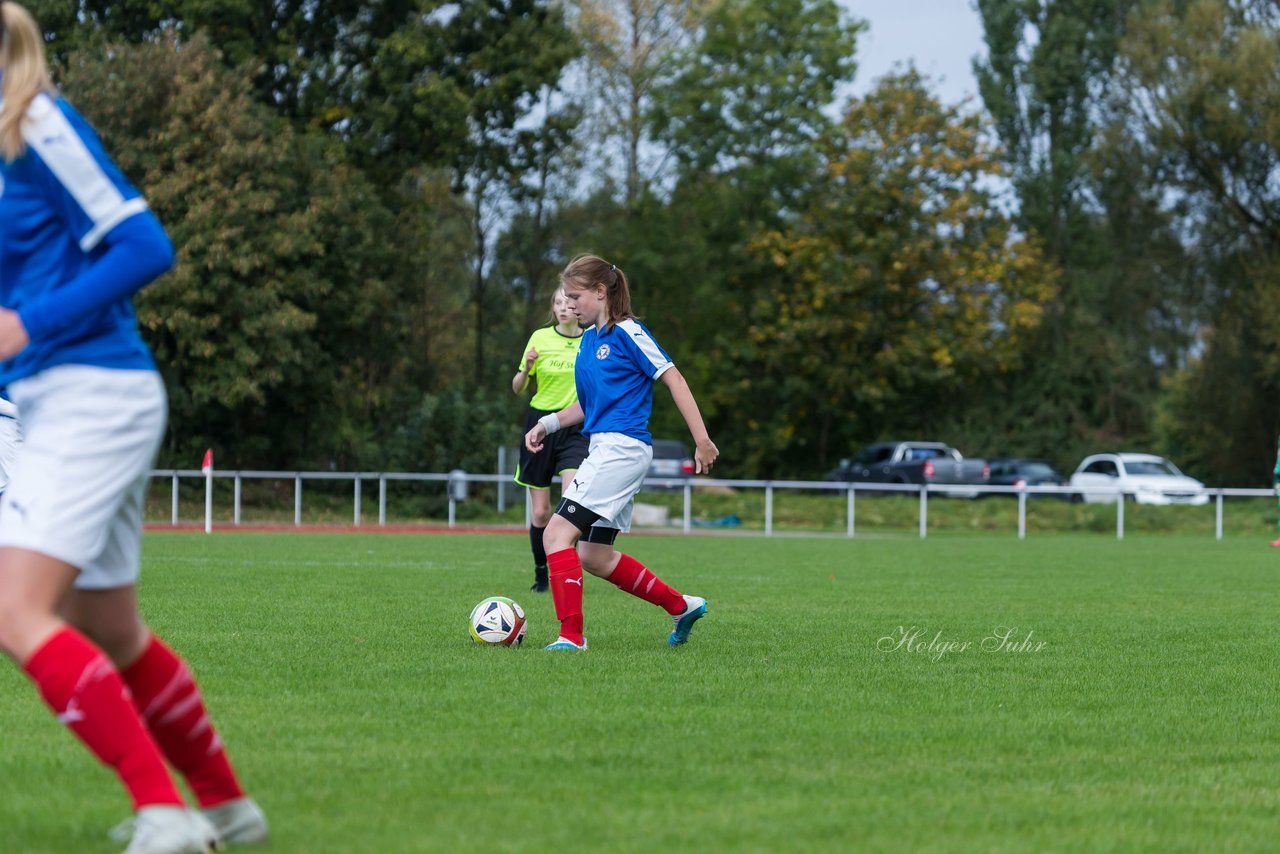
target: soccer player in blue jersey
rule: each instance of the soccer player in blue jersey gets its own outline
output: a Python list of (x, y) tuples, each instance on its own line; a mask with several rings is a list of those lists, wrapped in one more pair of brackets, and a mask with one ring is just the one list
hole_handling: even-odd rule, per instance
[(525, 435), (526, 448), (537, 453), (551, 433), (578, 423), (590, 438), (590, 454), (574, 476), (544, 534), (554, 605), (561, 624), (559, 636), (546, 650), (586, 650), (582, 612), (583, 570), (607, 580), (624, 591), (665, 609), (675, 622), (667, 643), (673, 646), (685, 643), (695, 622), (708, 612), (704, 598), (680, 594), (632, 557), (613, 548), (617, 535), (629, 530), (635, 495), (640, 491), (652, 461), (652, 439), (648, 428), (655, 381), (667, 386), (695, 441), (695, 473), (708, 473), (720, 453), (710, 438), (688, 384), (665, 352), (632, 313), (628, 281), (622, 270), (595, 255), (575, 257), (561, 274), (562, 287), (584, 329), (575, 371), (578, 401), (545, 416)]
[[(187, 665), (151, 632), (138, 613), (136, 586), (139, 574), (142, 514), (148, 473), (164, 433), (167, 411), (166, 391), (135, 321), (130, 296), (172, 267), (174, 248), (146, 202), (105, 154), (96, 135), (80, 115), (55, 93), (48, 72), (40, 29), (27, 10), (13, 2), (0, 3), (0, 381), (22, 414), (24, 434), (0, 508), (0, 646), (27, 674), (58, 718), (122, 781), (135, 808), (127, 854), (177, 854), (207, 851), (219, 837), (228, 842), (260, 841), (268, 832), (261, 810), (242, 791)], [(164, 760), (182, 773), (202, 810), (189, 811)]]

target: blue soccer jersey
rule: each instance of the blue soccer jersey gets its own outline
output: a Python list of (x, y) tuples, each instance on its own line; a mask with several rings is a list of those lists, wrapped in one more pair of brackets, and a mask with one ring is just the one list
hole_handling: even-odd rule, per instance
[(648, 426), (652, 410), (653, 382), (674, 365), (668, 355), (639, 321), (627, 318), (608, 329), (589, 328), (585, 331), (580, 344), (575, 374), (578, 397), (584, 412), (583, 432), (589, 434), (610, 432), (623, 434), (652, 445), (652, 440)]
[[(32, 102), (22, 127), (27, 150), (11, 163), (0, 158), (0, 305), (19, 312), (31, 340), (25, 350), (0, 365), (0, 386), (62, 363), (111, 368), (155, 370), (154, 360), (139, 333), (129, 295), (146, 281), (131, 281), (141, 270), (166, 269), (172, 261), (172, 248), (139, 193), (107, 157), (98, 138), (86, 121), (63, 100), (42, 93)], [(107, 252), (117, 229), (119, 234), (141, 233), (157, 251), (118, 259), (94, 269)]]

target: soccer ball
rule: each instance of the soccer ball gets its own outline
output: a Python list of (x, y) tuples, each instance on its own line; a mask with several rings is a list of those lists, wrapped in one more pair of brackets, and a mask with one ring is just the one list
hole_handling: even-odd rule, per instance
[(476, 643), (509, 646), (519, 646), (523, 641), (527, 627), (525, 613), (521, 606), (510, 598), (494, 595), (483, 600), (475, 606), (470, 615), (470, 632)]

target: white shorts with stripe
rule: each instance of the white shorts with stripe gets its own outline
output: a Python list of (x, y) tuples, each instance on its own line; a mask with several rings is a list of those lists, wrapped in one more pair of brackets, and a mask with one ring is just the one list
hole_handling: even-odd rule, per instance
[(614, 528), (624, 533), (629, 532), (635, 496), (640, 490), (649, 471), (652, 459), (652, 446), (634, 438), (618, 433), (599, 433), (591, 435), (589, 455), (578, 469), (563, 497), (579, 504), (600, 516), (596, 526)]
[(15, 456), (10, 482), (0, 505), (0, 546), (22, 548), (46, 554), (82, 570), (74, 586), (83, 589), (108, 589), (136, 584), (139, 575), (142, 518), (148, 475), (164, 433), (168, 403), (160, 375), (154, 371), (118, 370), (65, 364), (13, 382), (8, 389), (22, 420), (24, 439)]
[(10, 401), (0, 398), (0, 495), (7, 487), (17, 451), (21, 444), (22, 436), (18, 415), (17, 407)]

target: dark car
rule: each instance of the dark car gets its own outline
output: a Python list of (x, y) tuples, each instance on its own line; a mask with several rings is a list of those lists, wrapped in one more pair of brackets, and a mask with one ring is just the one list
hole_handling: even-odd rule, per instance
[[(987, 461), (980, 459), (967, 459), (957, 450), (944, 443), (920, 441), (894, 441), (873, 444), (864, 448), (852, 459), (842, 459), (837, 469), (827, 473), (826, 480), (830, 482), (912, 484), (936, 484), (950, 486), (978, 485), (987, 483)], [(975, 498), (980, 493), (948, 490), (947, 494), (959, 497)]]
[[(1033, 486), (1065, 486), (1068, 482), (1067, 478), (1059, 472), (1046, 460), (1033, 458), (997, 458), (989, 460), (990, 472), (989, 484), (1010, 487)], [(1053, 497), (1065, 500), (1069, 498), (1067, 493), (1057, 494), (1044, 493), (1039, 497)], [(986, 493), (985, 496), (998, 495), (1012, 496), (1016, 493)], [(1037, 497), (1032, 492), (1030, 497)]]
[(685, 444), (679, 440), (653, 439), (653, 455), (648, 477), (652, 479), (686, 479), (693, 476), (695, 467), (693, 458)]

